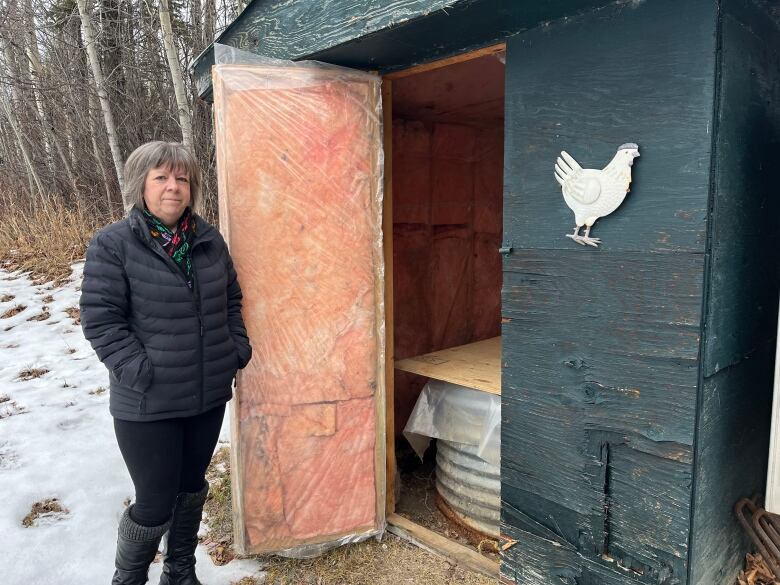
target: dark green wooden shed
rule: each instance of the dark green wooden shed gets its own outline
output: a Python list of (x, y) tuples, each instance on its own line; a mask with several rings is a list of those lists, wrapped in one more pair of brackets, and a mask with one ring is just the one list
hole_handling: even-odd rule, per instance
[[(408, 350), (423, 353), (502, 334), (501, 533), (507, 544), (500, 567), (501, 581), (526, 585), (731, 585), (750, 546), (735, 519), (732, 506), (741, 497), (761, 493), (765, 485), (780, 274), (780, 183), (777, 174), (780, 140), (780, 4), (770, 0), (366, 0), (254, 0), (221, 36), (218, 42), (277, 59), (314, 60), (375, 72), (388, 80), (385, 100), (406, 75), (466, 63), (460, 56), (502, 58), (501, 84), (465, 71), (441, 91), (475, 95), (474, 85), (503, 93), (501, 112), (489, 103), (458, 103), (475, 120), (500, 121), (503, 139), (503, 196), (497, 201), (446, 199), (440, 221), (415, 216), (416, 202), (436, 197), (437, 187), (419, 187), (429, 180), (454, 194), (460, 184), (482, 185), (477, 163), (432, 163), (432, 172), (420, 172), (422, 158), (432, 161), (437, 122), (454, 122), (434, 103), (417, 103), (416, 119), (384, 135), (394, 203), (385, 206), (388, 268), (388, 363)], [(585, 167), (602, 168), (623, 142), (637, 142), (642, 155), (633, 168), (632, 190), (621, 207), (593, 229), (603, 243), (598, 249), (580, 247), (565, 237), (574, 220), (553, 177), (553, 162), (564, 148)], [(454, 247), (470, 258), (469, 284), (460, 305), (461, 328), (432, 325), (416, 337), (409, 325), (427, 320), (431, 301), (415, 304), (391, 277), (424, 279), (433, 271), (445, 272)], [(421, 381), (388, 369), (388, 478), (395, 478), (395, 442)], [(201, 54), (194, 67), (201, 95), (210, 100), (213, 51)], [(496, 311), (480, 309), (494, 297), (479, 286), (495, 282)], [(411, 105), (385, 103), (386, 110), (408, 115)], [(479, 266), (497, 266), (498, 277), (480, 276)], [(393, 489), (388, 489), (388, 515), (393, 513)], [(393, 384), (404, 384), (393, 403)], [(458, 216), (459, 205), (470, 212), (466, 220)], [(485, 208), (491, 221), (475, 220)]]

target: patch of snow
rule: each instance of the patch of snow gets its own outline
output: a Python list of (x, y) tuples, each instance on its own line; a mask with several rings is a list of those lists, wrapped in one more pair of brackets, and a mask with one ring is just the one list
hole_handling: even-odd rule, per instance
[[(66, 309), (77, 306), (84, 263), (76, 263), (69, 281), (57, 289), (48, 284), (34, 285), (26, 275), (0, 270), (0, 296), (13, 295), (14, 299), (0, 303), (0, 315), (20, 303), (28, 308), (0, 321), (0, 396), (7, 395), (8, 400), (0, 404), (0, 491), (4, 499), (0, 511), (0, 550), (3, 556), (2, 584), (7, 585), (47, 584), (104, 585), (112, 579), (117, 525), (126, 499), (133, 496), (133, 487), (115, 440), (112, 419), (108, 411), (108, 392), (95, 392), (109, 387), (108, 374)], [(196, 553), (199, 578), (210, 585), (228, 585), (246, 576), (262, 577), (261, 565), (253, 560), (235, 560), (223, 566), (215, 566), (202, 545)], [(35, 502), (56, 497), (69, 513), (27, 528), (21, 524)], [(48, 373), (23, 381), (18, 378), (24, 369), (46, 369)], [(162, 563), (154, 563), (150, 570), (150, 583), (157, 583)], [(40, 313), (45, 304), (51, 316), (43, 321), (27, 320)], [(229, 440), (228, 416), (217, 449)], [(51, 294), (53, 302), (42, 301)]]

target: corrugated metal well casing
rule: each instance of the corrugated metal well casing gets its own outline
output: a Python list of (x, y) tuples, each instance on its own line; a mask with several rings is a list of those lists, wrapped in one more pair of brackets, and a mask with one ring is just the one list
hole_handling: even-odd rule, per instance
[(499, 534), (500, 506), (500, 467), (489, 463), (477, 456), (478, 447), (439, 439), (437, 445), (436, 487), (439, 494), (459, 520), (468, 527), (491, 537), (498, 538)]

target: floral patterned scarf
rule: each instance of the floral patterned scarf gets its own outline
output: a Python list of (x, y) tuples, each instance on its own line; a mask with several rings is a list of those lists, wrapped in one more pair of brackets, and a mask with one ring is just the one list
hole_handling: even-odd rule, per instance
[(145, 209), (143, 215), (152, 236), (162, 247), (165, 251), (174, 261), (184, 274), (189, 288), (193, 287), (191, 248), (191, 242), (195, 227), (195, 222), (191, 210), (187, 207), (178, 222), (174, 232), (170, 229), (157, 217)]

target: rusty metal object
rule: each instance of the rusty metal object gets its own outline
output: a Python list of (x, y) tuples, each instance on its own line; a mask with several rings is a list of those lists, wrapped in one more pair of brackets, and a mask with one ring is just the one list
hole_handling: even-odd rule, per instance
[(735, 513), (740, 523), (763, 557), (776, 579), (780, 579), (780, 518), (760, 507), (752, 499), (742, 498), (735, 506)]
[(448, 441), (440, 438), (437, 442), (436, 471), (436, 489), (460, 524), (468, 527), (495, 540), (499, 539), (500, 510), (500, 467), (481, 458), (478, 454), (477, 446)]
[(462, 517), (455, 513), (454, 511), (440, 493), (436, 492), (434, 499), (435, 505), (445, 518), (455, 526), (458, 533), (465, 538), (472, 544), (476, 546), (480, 543), (486, 540), (496, 541), (494, 537), (478, 530), (471, 526), (463, 522)]

